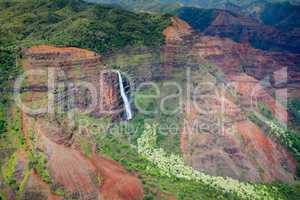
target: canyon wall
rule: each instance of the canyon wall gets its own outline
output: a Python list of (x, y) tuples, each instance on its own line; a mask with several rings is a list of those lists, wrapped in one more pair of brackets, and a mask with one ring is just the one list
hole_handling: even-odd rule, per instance
[(29, 76), (27, 82), (27, 87), (32, 88), (36, 87), (45, 88), (54, 93), (55, 104), (60, 110), (65, 111), (74, 107), (84, 110), (88, 110), (93, 115), (98, 117), (103, 116), (110, 117), (116, 120), (122, 116), (122, 103), (119, 98), (118, 74), (108, 69), (101, 61), (101, 57), (95, 53), (91, 51), (75, 48), (62, 48), (44, 45), (39, 46), (35, 46), (24, 51), (23, 65), (25, 70), (41, 70), (46, 73), (41, 77)]

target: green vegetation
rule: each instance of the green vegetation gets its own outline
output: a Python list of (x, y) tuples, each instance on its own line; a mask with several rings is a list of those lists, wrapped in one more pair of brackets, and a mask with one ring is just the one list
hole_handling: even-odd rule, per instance
[(89, 4), (81, 0), (36, 0), (12, 1), (0, 0), (0, 11), (1, 35), (5, 36), (0, 44), (13, 44), (17, 46), (31, 46), (32, 44), (45, 43), (67, 46), (73, 46), (90, 49), (100, 52), (117, 49), (126, 46), (142, 46), (140, 45), (153, 46), (159, 45), (164, 42), (164, 38), (162, 34), (163, 29), (170, 24), (170, 20), (168, 16), (153, 15), (147, 14), (136, 14), (107, 6), (93, 4)]
[(59, 196), (65, 196), (66, 195), (66, 191), (62, 188), (58, 188), (54, 191), (54, 195), (55, 194)]
[(135, 14), (112, 7), (90, 4), (80, 0), (32, 0), (16, 1), (0, 0), (0, 25), (1, 23), (0, 45), (0, 138), (7, 130), (7, 109), (12, 101), (10, 97), (12, 90), (12, 84), (14, 79), (20, 71), (19, 67), (16, 62), (22, 48), (31, 46), (35, 44), (53, 44), (67, 46), (73, 46), (90, 49), (99, 52), (109, 51), (130, 45), (131, 46), (156, 46), (161, 44), (165, 41), (162, 33), (163, 29), (170, 24), (170, 20), (168, 16), (164, 16), (145, 14)]
[[(5, 132), (1, 135), (0, 140), (0, 182), (4, 184), (0, 184), (0, 193), (3, 186), (8, 186), (12, 188), (16, 192), (20, 190), (22, 185), (16, 180), (13, 175), (15, 170), (16, 160), (16, 153), (17, 149), (22, 148), (24, 144), (24, 142), (20, 133), (20, 118), (19, 111), (15, 109), (8, 109), (8, 103), (4, 103), (6, 104), (1, 105), (1, 111), (5, 111), (2, 114), (2, 119), (7, 120), (6, 123)], [(0, 99), (8, 98), (8, 96), (0, 95)]]
[(168, 155), (163, 149), (154, 148), (156, 147), (157, 133), (157, 126), (153, 125), (146, 124), (145, 130), (142, 136), (138, 140), (138, 152), (159, 168), (160, 172), (164, 175), (170, 177), (174, 176), (180, 179), (193, 180), (199, 181), (205, 185), (212, 186), (221, 192), (225, 194), (230, 194), (235, 195), (240, 199), (280, 199), (284, 197), (280, 197), (276, 189), (262, 185), (256, 185), (248, 183), (243, 183), (228, 177), (216, 177), (210, 176), (193, 169), (185, 164), (182, 158), (178, 156), (173, 154)]
[(249, 119), (259, 126), (260, 127), (266, 130), (266, 131), (269, 135), (271, 137), (278, 141), (281, 145), (285, 146), (293, 155), (297, 162), (297, 176), (299, 176), (300, 174), (300, 138), (296, 133), (284, 126), (274, 118), (269, 119), (265, 117), (259, 113), (255, 112), (252, 112), (248, 114)]
[(30, 174), (29, 165), (28, 167), (28, 162), (25, 161), (24, 165), (24, 169), (22, 172), (22, 180), (18, 180), (15, 178), (17, 159), (21, 157), (17, 157), (17, 152), (14, 152), (9, 159), (3, 167), (3, 177), (5, 182), (9, 187), (13, 189), (14, 192), (18, 195), (21, 193), (18, 193), (24, 191), (25, 184), (27, 183), (28, 178)]
[(300, 100), (298, 99), (293, 99), (289, 101), (288, 104), (288, 110), (292, 115), (292, 116), (295, 120), (296, 122), (300, 122)]
[[(11, 152), (1, 157), (1, 163), (4, 163), (2, 169), (3, 178), (6, 184), (11, 187), (17, 196), (21, 195), (27, 183), (27, 181), (31, 173), (31, 169), (35, 169), (38, 175), (47, 183), (51, 183), (51, 179), (45, 166), (46, 164), (46, 160), (42, 154), (34, 151), (32, 148), (31, 144), (25, 144), (23, 137), (20, 131), (21, 122), (20, 111), (14, 107), (12, 107), (8, 110), (8, 114), (7, 123), (8, 121), (7, 131), (4, 137), (0, 139), (0, 146), (1, 150), (10, 149)], [(17, 152), (21, 148), (24, 152), (25, 160), (23, 172), (23, 179), (18, 181), (14, 179), (13, 174), (15, 172), (16, 158)], [(33, 133), (29, 133), (30, 141), (32, 142)], [(0, 175), (0, 181), (2, 178)]]
[(92, 148), (91, 142), (89, 142), (86, 138), (78, 136), (76, 136), (76, 141), (79, 145), (81, 150), (86, 156), (90, 156), (92, 154), (92, 150), (91, 146)]
[(10, 158), (7, 163), (4, 169), (4, 179), (7, 184), (12, 188), (17, 191), (19, 190), (19, 187), (16, 180), (15, 180), (13, 176), (15, 171), (16, 161), (16, 154), (14, 153)]
[[(296, 200), (299, 194), (299, 184), (290, 185), (279, 183), (275, 183), (271, 185), (257, 184), (250, 184), (236, 181), (229, 178), (220, 178), (221, 182), (220, 183), (218, 178), (206, 176), (210, 182), (212, 179), (213, 181), (218, 180), (216, 184), (209, 182), (209, 183), (197, 180), (178, 177), (181, 170), (189, 167), (179, 165), (183, 162), (177, 162), (179, 157), (175, 155), (169, 157), (170, 153), (164, 152), (158, 149), (157, 151), (162, 153), (163, 156), (169, 163), (164, 162), (160, 164), (153, 162), (143, 154), (138, 153), (139, 146), (133, 145), (127, 135), (120, 131), (120, 126), (116, 125), (117, 126), (111, 126), (106, 130), (97, 129), (99, 130), (95, 137), (98, 147), (97, 151), (120, 163), (130, 172), (139, 172), (139, 178), (141, 179), (144, 186), (145, 194), (145, 199), (158, 199), (158, 194), (153, 191), (157, 191), (168, 194), (172, 194), (175, 198), (188, 200), (203, 199), (213, 200), (214, 199), (242, 199), (234, 192), (223, 192), (221, 188), (228, 187), (234, 190), (238, 189), (240, 192), (247, 194), (254, 190), (256, 195), (262, 194), (264, 192), (269, 195), (269, 198), (266, 195), (264, 199), (281, 199)], [(149, 136), (144, 135), (144, 124), (138, 123), (139, 127), (133, 128), (136, 132), (136, 134), (142, 136), (142, 139), (146, 139), (150, 141), (148, 144), (152, 144), (158, 146), (157, 142), (158, 138), (154, 139)], [(137, 119), (132, 120), (143, 121), (140, 115)], [(177, 169), (174, 171), (170, 171), (168, 170), (173, 167)], [(130, 125), (123, 123), (123, 128)], [(163, 158), (158, 155), (152, 158)], [(156, 131), (156, 138), (158, 135)], [(163, 169), (159, 167), (164, 166)], [(93, 122), (97, 122), (92, 119)], [(100, 124), (100, 122), (95, 124)]]
[[(1, 152), (0, 161), (0, 181), (4, 181), (10, 185), (14, 185), (16, 190), (18, 187), (16, 181), (12, 179), (12, 173), (14, 172), (14, 168), (16, 159), (16, 150), (23, 147), (24, 143), (24, 140), (23, 140), (19, 130), (20, 130), (20, 118), (19, 111), (16, 109), (9, 109), (7, 108), (8, 104), (5, 104), (5, 107), (2, 107), (2, 109), (8, 112), (3, 113), (3, 119), (7, 120), (6, 123), (6, 131), (0, 138), (0, 154)], [(1, 100), (1, 96), (0, 94), (0, 98)]]
[(296, 200), (300, 199), (300, 182), (296, 182), (296, 183), (288, 185), (289, 184), (278, 183), (274, 183), (273, 185), (278, 189), (278, 193), (279, 192), (285, 196), (287, 200)]
[[(15, 191), (22, 191), (29, 175), (29, 170), (34, 169), (45, 183), (53, 184), (46, 167), (47, 161), (43, 154), (38, 152), (29, 145), (25, 147), (20, 131), (20, 111), (10, 108), (11, 99), (10, 98), (13, 79), (21, 72), (15, 61), (18, 57), (21, 49), (36, 44), (54, 44), (64, 46), (73, 46), (90, 49), (99, 52), (113, 51), (128, 46), (157, 46), (163, 43), (164, 39), (161, 33), (165, 27), (171, 23), (168, 15), (136, 14), (107, 6), (89, 4), (79, 0), (29, 0), (17, 1), (0, 0), (0, 90), (0, 148), (14, 148), (11, 153), (0, 159), (1, 167), (5, 162), (4, 178)], [(159, 107), (162, 98), (175, 92), (173, 88), (164, 88), (163, 83), (159, 83), (162, 94), (156, 98), (150, 99), (146, 97), (156, 92), (149, 88), (135, 95), (135, 99), (141, 108), (151, 113), (147, 114), (137, 113), (132, 121), (112, 124), (110, 119), (96, 119), (85, 116), (78, 116), (79, 120), (83, 119), (87, 129), (96, 139), (98, 146), (98, 151), (121, 163), (130, 172), (138, 172), (145, 188), (145, 199), (160, 199), (159, 193), (171, 194), (178, 199), (213, 199), (296, 199), (299, 185), (291, 186), (280, 184), (268, 185), (243, 183), (229, 178), (215, 177), (210, 177), (185, 166), (183, 161), (179, 156), (179, 129), (182, 117), (180, 113), (167, 115), (160, 111), (152, 112)], [(21, 148), (28, 150), (28, 167), (25, 171), (25, 178), (20, 184), (13, 179), (13, 174), (16, 161), (15, 151)], [(291, 146), (291, 150), (298, 154), (300, 149), (298, 145), (299, 140), (275, 124), (269, 124), (271, 134), (279, 138), (285, 146)], [(196, 22), (200, 31), (212, 20), (212, 11), (205, 11), (191, 16), (202, 18)], [(90, 144), (84, 139), (79, 138), (80, 147), (87, 156), (91, 154)], [(158, 123), (166, 125), (165, 129), (152, 131), (148, 127), (144, 128), (147, 123)], [(166, 108), (171, 111), (178, 106), (177, 101), (168, 99)], [(66, 191), (62, 188), (56, 188), (53, 193), (62, 196), (67, 196)], [(272, 117), (267, 109), (262, 104), (260, 110), (265, 116)], [(145, 55), (135, 55), (133, 63), (143, 61)], [(168, 126), (176, 124), (175, 130)], [(222, 77), (216, 76), (219, 82)], [(28, 139), (33, 140), (31, 133)], [(156, 149), (157, 145), (164, 149)], [(186, 20), (195, 20), (195, 18), (190, 18)], [(96, 181), (101, 182), (98, 176)]]
[(15, 77), (18, 73), (18, 68), (15, 63), (15, 56), (12, 52), (12, 51), (4, 49), (0, 49), (0, 138), (5, 136), (5, 134), (8, 130), (8, 124), (7, 120), (8, 108), (11, 102), (10, 96), (8, 93), (11, 88), (13, 77)]
[[(150, 86), (139, 91), (134, 94), (134, 105), (138, 108), (138, 113), (136, 113), (136, 117), (129, 123), (134, 127), (138, 127), (140, 131), (136, 131), (132, 136), (134, 140), (130, 141), (137, 145), (137, 140), (141, 135), (143, 131), (145, 122), (149, 122), (158, 123), (161, 125), (158, 131), (158, 144), (168, 152), (172, 152), (180, 155), (180, 148), (179, 140), (180, 130), (183, 124), (182, 118), (182, 114), (179, 110), (175, 110), (181, 108), (181, 96), (180, 92), (177, 88), (172, 85), (168, 85), (163, 82), (157, 82), (155, 86)], [(158, 88), (159, 93), (156, 92)], [(174, 96), (175, 93), (178, 96)]]
[(25, 167), (25, 169), (23, 173), (24, 177), (22, 181), (21, 181), (19, 185), (20, 185), (19, 188), (19, 194), (17, 195), (21, 195), (23, 191), (24, 193), (25, 189), (25, 188), (27, 184), (29, 178), (31, 174), (31, 172), (29, 168), (28, 163), (27, 164)]
[(258, 106), (259, 112), (265, 117), (268, 119), (273, 119), (273, 116), (271, 110), (264, 104), (260, 102), (259, 101)]
[(17, 155), (13, 154), (7, 163), (4, 174), (5, 178), (8, 179), (12, 178), (15, 168), (16, 160), (16, 156)]
[(287, 105), (287, 109), (289, 114), (290, 120), (289, 128), (290, 128), (296, 131), (294, 132), (299, 132), (300, 130), (300, 100), (298, 99), (292, 99), (288, 101)]
[[(38, 44), (50, 44), (62, 46), (72, 46), (90, 49), (100, 53), (107, 51), (112, 51), (127, 46), (157, 46), (163, 44), (164, 40), (162, 32), (171, 22), (169, 16), (165, 15), (136, 14), (113, 7), (100, 5), (90, 4), (80, 0), (0, 0), (0, 22), (1, 26), (0, 31), (0, 143), (1, 151), (7, 149), (7, 152), (0, 159), (1, 166), (4, 166), (7, 162), (11, 163), (10, 156), (18, 149), (30, 149), (29, 156), (29, 169), (34, 168), (42, 179), (47, 183), (51, 184), (51, 179), (46, 169), (46, 160), (42, 154), (36, 152), (30, 147), (25, 147), (20, 131), (20, 113), (11, 105), (12, 101), (13, 81), (21, 71), (17, 61), (21, 54), (21, 49)], [(84, 142), (81, 147), (86, 150), (85, 153), (89, 154), (90, 150)], [(22, 182), (20, 187), (24, 187), (25, 182)], [(7, 170), (11, 170), (10, 164)], [(2, 176), (0, 176), (0, 181), (2, 182)]]
[(140, 155), (135, 147), (137, 143), (137, 139), (141, 136), (144, 130), (144, 124), (147, 118), (148, 117), (138, 114), (134, 118), (131, 122), (122, 122), (118, 124), (111, 123), (109, 119), (96, 119), (92, 117), (78, 115), (77, 119), (80, 124), (81, 130), (87, 129), (90, 134), (94, 135), (98, 147), (97, 152), (105, 155), (121, 164), (130, 172), (138, 172), (144, 186), (145, 194), (145, 199), (157, 199), (162, 197), (158, 196), (160, 192), (168, 194), (171, 194), (178, 199), (185, 199), (189, 200), (202, 199), (208, 200), (219, 199), (228, 199), (222, 193), (218, 192), (212, 187), (208, 187), (196, 181), (190, 180), (179, 179), (175, 177), (168, 177), (161, 174), (159, 168)]
[(150, 162), (144, 158), (140, 156), (136, 149), (128, 142), (128, 138), (123, 134), (110, 134), (105, 137), (102, 137), (100, 132), (96, 142), (99, 146), (98, 152), (107, 156), (112, 159), (117, 161), (125, 167), (127, 171), (132, 172), (138, 171), (140, 176), (138, 177), (141, 179), (144, 186), (145, 194), (145, 199), (158, 199), (158, 194), (153, 191), (157, 190), (167, 194), (172, 194), (175, 198), (179, 199), (192, 200), (198, 200), (203, 199), (207, 200), (220, 199), (230, 199), (216, 191), (213, 187), (208, 187), (202, 184), (192, 180), (191, 181), (175, 178), (177, 177), (168, 177), (161, 174), (159, 168), (158, 168)]
[(42, 153), (36, 152), (29, 154), (29, 168), (34, 168), (39, 176), (43, 179), (43, 181), (49, 184), (53, 183), (52, 182), (52, 180), (46, 168), (47, 161)]
[(114, 2), (107, 0), (87, 0), (88, 2), (92, 2), (104, 4), (110, 4), (117, 7), (118, 6), (119, 6), (125, 9), (137, 12), (151, 12), (168, 13), (181, 6), (180, 5), (177, 1), (171, 2), (166, 2), (154, 0), (137, 0), (139, 1), (133, 0), (128, 0), (112, 1)]

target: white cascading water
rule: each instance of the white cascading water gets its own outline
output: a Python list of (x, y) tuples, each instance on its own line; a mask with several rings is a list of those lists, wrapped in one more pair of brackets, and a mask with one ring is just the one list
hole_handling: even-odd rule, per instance
[(122, 78), (121, 74), (118, 70), (117, 72), (118, 74), (119, 84), (121, 96), (125, 106), (125, 108), (127, 120), (131, 120), (132, 118), (132, 113), (131, 108), (128, 97), (127, 96), (125, 92)]

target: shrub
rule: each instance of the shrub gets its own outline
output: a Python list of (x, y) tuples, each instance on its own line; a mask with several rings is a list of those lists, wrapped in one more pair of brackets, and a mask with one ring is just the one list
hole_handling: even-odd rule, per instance
[[(213, 187), (225, 194), (233, 194), (237, 195), (241, 199), (274, 199), (277, 192), (275, 187), (273, 188), (269, 188), (263, 185), (255, 185), (253, 184), (240, 182), (231, 178), (225, 177), (216, 177), (210, 176), (195, 170), (188, 166), (186, 166), (182, 158), (174, 154), (168, 155), (163, 149), (159, 148), (155, 148), (156, 134), (156, 126), (152, 126), (148, 124), (146, 124), (145, 130), (142, 136), (138, 140), (138, 152), (145, 157), (160, 169), (160, 174), (170, 177), (175, 177), (180, 179), (195, 180), (201, 182), (209, 187)], [(277, 199), (281, 199), (278, 196)]]
[(29, 160), (29, 166), (30, 168), (34, 168), (39, 176), (43, 179), (43, 181), (49, 184), (53, 183), (52, 182), (52, 180), (46, 168), (47, 161), (42, 153), (30, 153)]

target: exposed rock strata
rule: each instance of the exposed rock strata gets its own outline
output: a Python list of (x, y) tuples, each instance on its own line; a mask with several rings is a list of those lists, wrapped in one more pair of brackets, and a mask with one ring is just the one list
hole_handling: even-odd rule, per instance
[[(62, 188), (67, 195), (82, 199), (96, 199), (137, 200), (143, 198), (143, 186), (137, 177), (126, 172), (122, 166), (116, 162), (108, 159), (95, 153), (90, 157), (83, 154), (74, 141), (75, 137), (74, 132), (77, 126), (65, 127), (63, 114), (53, 109), (53, 112), (41, 115), (30, 115), (26, 113), (22, 112), (22, 132), (28, 147), (43, 154), (47, 160), (46, 167), (52, 181), (52, 185), (46, 184), (33, 170), (29, 177), (25, 188), (24, 197), (28, 197), (29, 199), (35, 195), (44, 199), (53, 200), (62, 199), (65, 197), (54, 195), (55, 188)], [(42, 86), (53, 92), (55, 105), (56, 106), (67, 112), (75, 106), (80, 109), (84, 109), (86, 105), (90, 103), (90, 96), (97, 96), (97, 105), (91, 112), (94, 116), (99, 117), (106, 116), (115, 119), (120, 118), (120, 112), (114, 113), (110, 112), (116, 109), (120, 109), (123, 105), (119, 103), (119, 92), (117, 74), (108, 70), (101, 62), (100, 56), (91, 51), (74, 48), (60, 48), (42, 45), (29, 48), (24, 53), (23, 66), (25, 70), (43, 70), (46, 75), (40, 75), (35, 76), (31, 74), (26, 80), (26, 84), (30, 86), (28, 91), (22, 95), (22, 100), (26, 105), (35, 107), (48, 106), (49, 94), (44, 91), (37, 92), (29, 89), (38, 86)], [(80, 89), (77, 84), (82, 82), (92, 84), (94, 90), (88, 91)], [(55, 90), (49, 86), (49, 75), (54, 74), (53, 79), (55, 82)], [(31, 139), (31, 134), (34, 134), (34, 140)], [(64, 87), (57, 87), (60, 83)], [(69, 102), (71, 99), (73, 103)]]
[[(213, 175), (228, 176), (242, 180), (271, 182), (277, 180), (288, 182), (293, 182), (296, 168), (295, 161), (287, 150), (268, 137), (266, 133), (246, 118), (245, 110), (252, 109), (252, 103), (263, 103), (270, 109), (274, 117), (283, 122), (288, 120), (287, 112), (284, 107), (276, 102), (270, 88), (279, 89), (287, 89), (287, 98), (293, 98), (295, 94), (299, 94), (299, 73), (299, 56), (295, 54), (262, 51), (251, 47), (247, 44), (240, 44), (228, 39), (203, 36), (193, 32), (176, 41), (169, 40), (167, 46), (173, 45), (178, 50), (172, 50), (179, 52), (182, 46), (187, 46), (181, 51), (188, 58), (187, 63), (182, 68), (191, 67), (192, 71), (191, 81), (193, 86), (209, 82), (214, 85), (214, 90), (221, 92), (220, 83), (230, 86), (225, 93), (224, 99), (218, 98), (205, 98), (209, 95), (216, 96), (213, 90), (202, 88), (201, 93), (207, 95), (201, 99), (201, 95), (193, 100), (197, 107), (191, 107), (185, 111), (185, 118), (180, 141), (183, 154), (187, 163), (199, 170)], [(206, 64), (213, 64), (213, 68), (206, 70)], [(171, 72), (177, 64), (171, 64)], [(178, 55), (173, 54), (176, 58)]]

